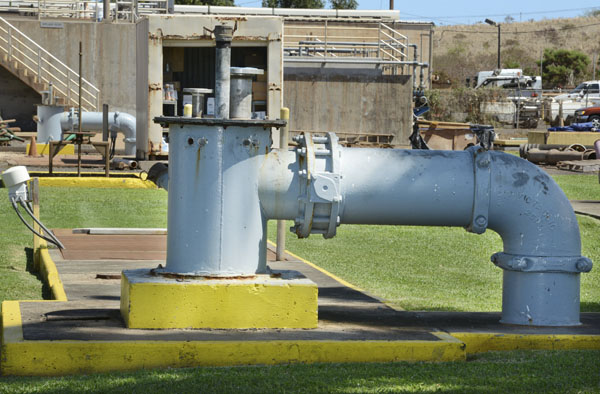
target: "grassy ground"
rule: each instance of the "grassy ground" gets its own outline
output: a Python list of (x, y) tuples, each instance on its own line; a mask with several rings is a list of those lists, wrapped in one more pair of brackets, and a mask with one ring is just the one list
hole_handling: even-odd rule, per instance
[[(263, 367), (210, 368), (148, 371), (60, 378), (0, 378), (0, 393), (10, 393), (141, 392), (207, 391), (214, 392), (390, 392), (600, 392), (600, 352), (572, 351), (491, 353), (472, 357), (468, 363), (417, 363), (302, 365)], [(378, 296), (392, 300), (406, 309), (447, 310), (500, 310), (501, 272), (489, 262), (489, 254), (501, 250), (500, 237), (490, 232), (478, 237), (461, 229), (415, 227), (341, 226), (337, 237), (326, 241), (316, 235), (304, 241), (288, 237), (288, 249), (310, 260)], [(158, 190), (52, 188), (41, 188), (42, 220), (50, 227), (166, 227), (166, 193)], [(42, 285), (26, 270), (30, 260), (31, 236), (10, 209), (7, 199), (0, 196), (0, 299), (38, 299), (42, 297)], [(596, 176), (558, 176), (558, 181), (571, 199), (600, 199)], [(600, 262), (600, 222), (580, 216), (584, 255)], [(600, 311), (600, 270), (582, 276), (582, 310)]]

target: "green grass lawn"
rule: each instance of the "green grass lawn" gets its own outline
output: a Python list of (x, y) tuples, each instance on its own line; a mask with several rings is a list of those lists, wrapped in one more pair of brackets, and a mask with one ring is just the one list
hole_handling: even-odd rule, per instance
[[(60, 378), (0, 378), (0, 393), (143, 392), (196, 392), (200, 391), (223, 392), (435, 392), (600, 392), (600, 351), (529, 352), (492, 353), (474, 356), (466, 363), (399, 363), (377, 364), (290, 365), (267, 367), (203, 368), (147, 371)], [(286, 239), (288, 249), (375, 295), (391, 301), (404, 309), (427, 310), (496, 311), (501, 307), (501, 271), (489, 261), (490, 254), (502, 250), (500, 238), (491, 231), (479, 236), (457, 228), (369, 226), (341, 226), (336, 237), (330, 241), (316, 235), (301, 241), (290, 235)], [(42, 187), (40, 192), (42, 219), (50, 228), (99, 227), (166, 227), (166, 192), (159, 190), (58, 188)], [(44, 289), (37, 277), (30, 273), (32, 237), (11, 210), (4, 190), (0, 191), (0, 299), (42, 299)], [(600, 199), (600, 189), (597, 176), (568, 175), (555, 177), (570, 199)], [(598, 264), (600, 260), (600, 221), (580, 216), (583, 253)], [(591, 273), (582, 275), (582, 311), (600, 311), (600, 270), (597, 265)], [(269, 223), (269, 236), (274, 237), (274, 223)]]

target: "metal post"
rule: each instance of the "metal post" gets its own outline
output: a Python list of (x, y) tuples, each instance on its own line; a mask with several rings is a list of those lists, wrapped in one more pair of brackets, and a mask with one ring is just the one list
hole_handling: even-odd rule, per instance
[(500, 69), (501, 69), (501, 27), (499, 23), (497, 24), (498, 32), (498, 61), (497, 68)]
[(110, 0), (104, 0), (103, 3), (103, 19), (104, 21), (109, 20), (110, 10)]
[(214, 32), (216, 43), (216, 65), (215, 88), (215, 117), (221, 119), (229, 119), (230, 88), (230, 74), (231, 52), (231, 45), (233, 30), (231, 26), (220, 25), (215, 27)]
[(12, 28), (10, 27), (8, 27), (8, 40), (7, 44), (8, 50), (8, 61), (10, 62), (12, 59)]
[[(33, 177), (30, 184), (31, 189), (32, 209), (34, 216), (39, 219), (40, 218), (39, 199), (39, 178)], [(34, 254), (34, 271), (38, 272), (39, 268), (40, 257), (39, 259), (40, 238), (34, 234), (33, 244), (34, 246), (33, 252)], [(40, 226), (34, 220), (33, 226), (35, 231), (39, 233), (41, 232)]]
[(82, 98), (82, 43), (80, 40), (79, 45), (79, 66), (78, 99), (78, 130), (79, 134), (77, 138), (78, 153), (77, 168), (77, 176), (80, 177), (81, 175), (81, 144), (82, 134), (81, 136), (82, 130)]
[(38, 48), (37, 61), (37, 78), (39, 83), (43, 82), (42, 81), (41, 76), (41, 50), (42, 49)]
[(102, 141), (108, 141), (108, 137), (109, 113), (109, 108), (108, 104), (103, 104), (103, 108), (102, 129)]
[(327, 43), (328, 39), (327, 24), (327, 20), (325, 20), (324, 29), (324, 38), (325, 42), (324, 47), (324, 57), (327, 57), (327, 48), (328, 44)]
[[(285, 220), (278, 220), (277, 223), (276, 255), (276, 261), (284, 261), (286, 235), (287, 231), (286, 224)], [(282, 107), (280, 111), (280, 119), (287, 121), (287, 126), (280, 128), (280, 136), (279, 147), (282, 151), (286, 151), (288, 147), (289, 133), (289, 108)]]

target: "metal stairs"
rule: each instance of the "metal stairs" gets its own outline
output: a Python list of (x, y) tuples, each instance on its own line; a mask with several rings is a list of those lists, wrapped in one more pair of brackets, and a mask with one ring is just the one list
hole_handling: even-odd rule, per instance
[[(53, 86), (53, 91), (58, 104), (66, 106), (78, 106), (79, 98), (79, 74), (70, 68), (7, 21), (0, 16), (0, 64), (15, 76), (40, 94), (48, 90), (51, 82)], [(82, 77), (81, 95), (82, 109), (86, 111), (100, 111), (100, 90)]]

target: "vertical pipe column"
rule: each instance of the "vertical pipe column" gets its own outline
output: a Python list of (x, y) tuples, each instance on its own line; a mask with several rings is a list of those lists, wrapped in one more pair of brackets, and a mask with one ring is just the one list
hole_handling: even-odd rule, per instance
[[(282, 261), (284, 256), (285, 250), (285, 236), (287, 231), (286, 226), (285, 220), (278, 220), (277, 223), (276, 255), (276, 261)], [(280, 129), (280, 136), (279, 147), (281, 151), (285, 152), (288, 147), (289, 131), (289, 108), (283, 107), (280, 112), (281, 119), (287, 121), (288, 124)]]
[(230, 74), (231, 52), (231, 45), (233, 30), (231, 26), (218, 25), (220, 26), (215, 26), (214, 33), (216, 41), (216, 47), (215, 104), (215, 117), (221, 119), (229, 119), (230, 88)]

